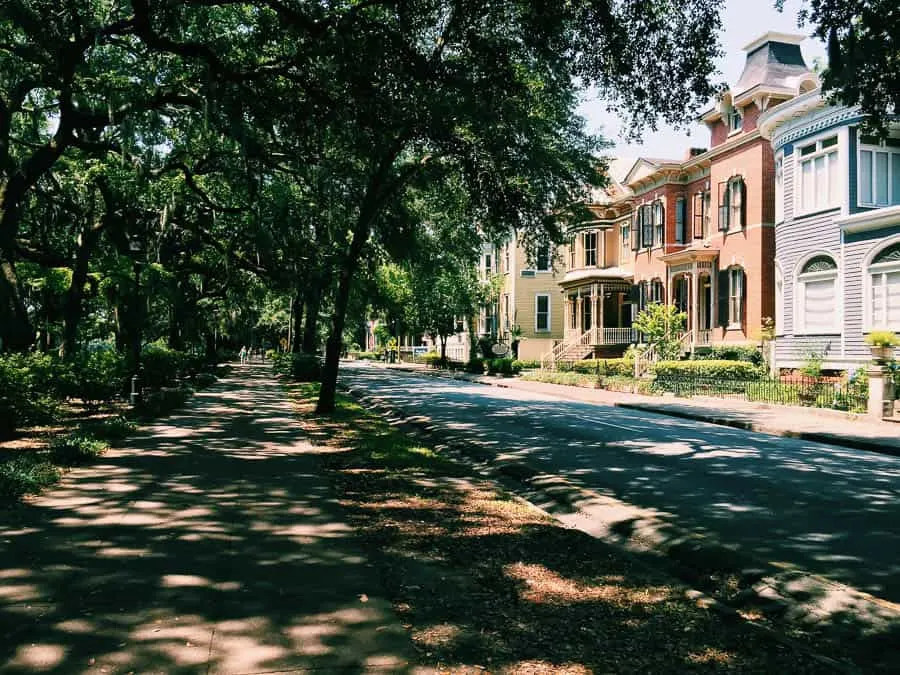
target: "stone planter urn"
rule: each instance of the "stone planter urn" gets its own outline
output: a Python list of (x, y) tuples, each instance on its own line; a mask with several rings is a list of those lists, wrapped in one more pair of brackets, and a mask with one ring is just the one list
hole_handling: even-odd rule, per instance
[(895, 347), (889, 346), (871, 345), (870, 348), (873, 360), (879, 363), (887, 362), (893, 359)]

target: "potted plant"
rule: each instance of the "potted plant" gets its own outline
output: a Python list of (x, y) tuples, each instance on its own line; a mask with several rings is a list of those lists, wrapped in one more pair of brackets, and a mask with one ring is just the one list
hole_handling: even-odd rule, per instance
[(866, 336), (865, 341), (870, 347), (873, 359), (877, 362), (881, 363), (893, 360), (895, 348), (900, 344), (900, 338), (892, 331), (873, 331)]

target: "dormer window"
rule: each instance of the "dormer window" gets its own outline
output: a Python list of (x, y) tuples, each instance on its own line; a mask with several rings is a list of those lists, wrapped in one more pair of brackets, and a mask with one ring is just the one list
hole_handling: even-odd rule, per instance
[(732, 108), (729, 112), (727, 118), (729, 133), (733, 133), (741, 130), (743, 123), (743, 116), (740, 110), (736, 108)]

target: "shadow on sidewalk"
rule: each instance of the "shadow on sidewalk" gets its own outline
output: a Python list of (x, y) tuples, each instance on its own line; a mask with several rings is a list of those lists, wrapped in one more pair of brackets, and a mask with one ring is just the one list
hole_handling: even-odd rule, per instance
[(93, 466), (71, 472), (57, 488), (30, 503), (4, 512), (0, 532), (0, 660), (9, 673), (138, 672), (190, 673), (201, 672), (243, 673), (295, 669), (402, 672), (410, 643), (388, 605), (380, 599), (376, 580), (319, 469), (321, 448), (313, 448), (305, 440), (280, 389), (255, 366), (236, 369), (236, 376), (197, 396), (184, 411), (145, 429), (124, 450), (113, 450)]

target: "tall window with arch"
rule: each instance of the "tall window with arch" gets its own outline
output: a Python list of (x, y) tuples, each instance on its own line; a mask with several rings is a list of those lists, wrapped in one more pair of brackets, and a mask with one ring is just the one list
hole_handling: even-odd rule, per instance
[(838, 296), (837, 291), (838, 267), (831, 255), (817, 255), (806, 261), (798, 271), (796, 289), (796, 307), (795, 332), (809, 334), (831, 334), (839, 332)]
[(868, 327), (873, 330), (885, 330), (896, 331), (900, 330), (900, 241), (880, 250), (873, 258), (867, 269), (868, 321)]

